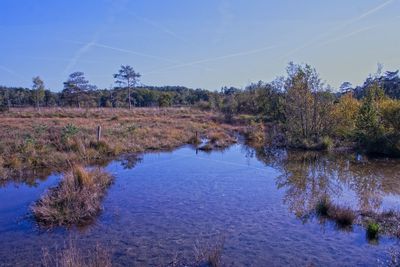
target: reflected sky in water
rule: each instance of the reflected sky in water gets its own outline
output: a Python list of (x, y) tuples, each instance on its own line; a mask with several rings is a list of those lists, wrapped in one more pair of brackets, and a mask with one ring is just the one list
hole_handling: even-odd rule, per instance
[(17, 184), (9, 183), (0, 188), (0, 259), (4, 266), (39, 264), (42, 247), (59, 248), (71, 235), (83, 249), (92, 247), (99, 243), (112, 251), (114, 265), (165, 266), (176, 256), (183, 259), (194, 258), (194, 246), (196, 242), (211, 243), (221, 236), (225, 236), (224, 264), (236, 266), (304, 266), (313, 263), (317, 266), (336, 266), (340, 265), (357, 266), (376, 266), (378, 258), (385, 258), (388, 247), (396, 242), (387, 237), (381, 237), (378, 244), (370, 244), (365, 237), (365, 230), (355, 225), (351, 231), (340, 231), (330, 222), (321, 223), (318, 219), (309, 216), (305, 221), (303, 216), (310, 211), (319, 197), (327, 195), (335, 202), (348, 205), (356, 209), (383, 210), (397, 207), (400, 202), (399, 197), (400, 183), (398, 162), (389, 160), (369, 160), (357, 161), (355, 155), (347, 156), (323, 153), (278, 150), (274, 151), (257, 150), (238, 144), (225, 150), (208, 153), (198, 152), (189, 147), (183, 147), (172, 152), (144, 154), (138, 162), (136, 157), (128, 157), (110, 163), (106, 168), (116, 176), (115, 184), (110, 187), (103, 203), (104, 209), (94, 224), (84, 229), (54, 229), (50, 231), (39, 230), (29, 216), (29, 206), (50, 186), (57, 185), (59, 176), (52, 176), (32, 187), (22, 183)]

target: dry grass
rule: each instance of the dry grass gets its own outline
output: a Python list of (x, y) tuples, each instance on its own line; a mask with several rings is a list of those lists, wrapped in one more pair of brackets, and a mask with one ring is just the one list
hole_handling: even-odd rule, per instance
[(355, 213), (351, 208), (347, 207), (342, 207), (337, 205), (333, 205), (328, 211), (328, 216), (335, 221), (338, 226), (341, 227), (348, 227), (352, 225), (356, 217)]
[(256, 147), (260, 147), (264, 146), (266, 141), (265, 138), (266, 138), (265, 131), (265, 127), (263, 123), (251, 123), (250, 125), (246, 127), (244, 131), (244, 135), (246, 138), (248, 143), (253, 146)]
[(76, 242), (70, 240), (63, 250), (50, 253), (48, 248), (43, 249), (42, 266), (47, 267), (51, 267), (55, 266), (60, 267), (112, 267), (111, 259), (110, 255), (105, 249), (98, 245), (93, 250), (89, 250), (84, 252), (77, 247)]
[(99, 169), (88, 171), (80, 166), (74, 166), (72, 170), (64, 175), (63, 179), (58, 186), (50, 189), (31, 208), (35, 219), (40, 225), (45, 226), (84, 225), (88, 223), (98, 214), (101, 209), (101, 200), (106, 192), (106, 190), (113, 180), (112, 176)]
[[(15, 177), (25, 170), (40, 169), (45, 168), (62, 172), (70, 164), (78, 162), (84, 164), (90, 164), (99, 160), (103, 161), (118, 155), (126, 153), (139, 153), (154, 150), (170, 150), (187, 143), (196, 143), (200, 140), (194, 138), (196, 131), (199, 138), (205, 138), (209, 136), (214, 140), (213, 147), (222, 147), (232, 143), (234, 131), (240, 130), (239, 126), (224, 124), (219, 114), (187, 108), (136, 108), (131, 110), (125, 109), (71, 109), (51, 108), (38, 110), (26, 108), (24, 109), (12, 109), (0, 114), (0, 158), (4, 159), (0, 166), (7, 170), (7, 175), (2, 176)], [(96, 139), (96, 129), (99, 124), (102, 128), (102, 137), (99, 143)]]
[(338, 227), (343, 228), (345, 228), (351, 226), (354, 222), (356, 218), (356, 214), (351, 208), (347, 207), (340, 206), (332, 203), (327, 197), (322, 197), (318, 202), (316, 206), (316, 211), (317, 215), (330, 219), (335, 221)]

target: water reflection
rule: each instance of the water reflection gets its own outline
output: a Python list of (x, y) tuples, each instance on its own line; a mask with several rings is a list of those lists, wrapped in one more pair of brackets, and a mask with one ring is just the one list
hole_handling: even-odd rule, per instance
[[(25, 168), (18, 169), (6, 168), (0, 168), (0, 188), (5, 187), (11, 184), (18, 186), (19, 185), (26, 185), (29, 187), (37, 187), (41, 183), (47, 180), (48, 177), (52, 174), (59, 174), (65, 172), (70, 167), (66, 166), (50, 169), (52, 168), (31, 168), (33, 169)], [(96, 167), (106, 167), (113, 161), (119, 162), (125, 169), (131, 169), (135, 167), (141, 160), (141, 156), (134, 154), (124, 154), (115, 159), (111, 157), (100, 159), (95, 159), (88, 162), (83, 165), (86, 165)]]
[(51, 176), (36, 187), (21, 186), (15, 187), (11, 185), (0, 189), (0, 240), (4, 247), (0, 251), (1, 265), (12, 266), (40, 265), (42, 248), (51, 246), (50, 251), (55, 253), (55, 248), (64, 242), (71, 233), (76, 234), (81, 242), (79, 246), (84, 251), (91, 249), (98, 243), (107, 245), (112, 254), (112, 261), (115, 266), (167, 266), (178, 252), (184, 260), (193, 257), (193, 247), (197, 240), (202, 244), (209, 244), (220, 232), (226, 235), (223, 258), (228, 266), (307, 266), (336, 266), (338, 262), (354, 266), (375, 266), (377, 258), (385, 255), (388, 245), (393, 245), (393, 240), (383, 234), (379, 239), (379, 246), (372, 246), (366, 241), (364, 228), (354, 225), (352, 232), (337, 231), (330, 222), (323, 225), (310, 219), (305, 227), (293, 214), (306, 219), (307, 212), (321, 195), (327, 194), (333, 201), (353, 204), (358, 210), (361, 206), (380, 208), (398, 205), (399, 179), (397, 161), (356, 159), (355, 155), (345, 156), (337, 154), (278, 150), (257, 150), (237, 144), (224, 151), (214, 151), (210, 153), (196, 152), (190, 147), (183, 147), (169, 153), (151, 153), (142, 155), (143, 160), (137, 166), (137, 156), (128, 155), (109, 163), (106, 169), (116, 177), (114, 185), (108, 189), (102, 203), (103, 211), (93, 224), (86, 229), (55, 229), (51, 231), (38, 232), (36, 225), (31, 220), (23, 219), (30, 207), (46, 190), (59, 184), (61, 176)]
[(400, 167), (398, 160), (384, 159), (367, 159), (359, 160), (356, 154), (344, 154), (310, 151), (278, 150), (258, 149), (253, 152), (249, 149), (248, 156), (255, 156), (268, 165), (277, 169), (282, 173), (276, 179), (276, 187), (285, 191), (284, 202), (289, 208), (293, 212), (299, 217), (305, 217), (314, 208), (317, 201), (323, 197), (326, 196), (335, 201), (350, 206), (355, 209), (365, 211), (377, 211), (394, 208), (396, 203), (391, 203), (391, 196), (400, 195)]
[(3, 169), (0, 173), (0, 188), (5, 187), (12, 182), (15, 186), (16, 185), (24, 184), (30, 187), (36, 187), (42, 182), (47, 180), (47, 178), (51, 175), (52, 171), (46, 168), (41, 168), (39, 169), (31, 169), (17, 170)]

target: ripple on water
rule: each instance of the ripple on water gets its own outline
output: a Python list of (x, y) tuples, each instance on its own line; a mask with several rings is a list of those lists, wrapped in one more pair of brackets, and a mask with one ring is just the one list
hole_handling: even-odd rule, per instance
[[(227, 265), (240, 266), (303, 266), (313, 263), (319, 266), (375, 266), (378, 258), (385, 257), (387, 249), (394, 241), (386, 237), (380, 238), (379, 245), (370, 245), (366, 239), (364, 229), (355, 225), (351, 231), (338, 230), (332, 222), (320, 223), (317, 218), (304, 216), (319, 196), (326, 194), (339, 203), (345, 203), (357, 208), (368, 208), (374, 210), (388, 209), (399, 204), (400, 178), (399, 162), (372, 160), (367, 164), (357, 164), (351, 157), (326, 154), (313, 154), (301, 152), (282, 152), (274, 154), (254, 150), (241, 145), (235, 145), (223, 152), (201, 153), (197, 154), (191, 148), (185, 147), (172, 152), (145, 154), (141, 162), (132, 169), (126, 169), (116, 160), (106, 168), (116, 175), (116, 182), (109, 190), (103, 204), (105, 209), (93, 225), (84, 230), (57, 230), (48, 232), (38, 231), (33, 223), (23, 216), (27, 213), (29, 205), (39, 197), (47, 187), (56, 184), (59, 178), (55, 176), (39, 183), (37, 187), (7, 185), (0, 189), (0, 239), (2, 246), (0, 258), (3, 265), (25, 265), (40, 263), (42, 247), (58, 248), (72, 235), (82, 248), (92, 248), (99, 242), (112, 252), (114, 265), (167, 265), (177, 255), (186, 258), (194, 258), (194, 244), (211, 244), (221, 236), (225, 237), (223, 260)], [(14, 224), (20, 217), (24, 217), (19, 224)]]

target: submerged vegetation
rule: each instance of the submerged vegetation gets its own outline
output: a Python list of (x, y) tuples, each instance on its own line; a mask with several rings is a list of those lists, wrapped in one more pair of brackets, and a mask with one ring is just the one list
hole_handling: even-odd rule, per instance
[(59, 185), (48, 190), (31, 208), (35, 219), (41, 226), (59, 226), (82, 225), (86, 224), (91, 221), (101, 211), (101, 201), (107, 189), (113, 181), (113, 177), (109, 174), (97, 168), (89, 171), (80, 166), (73, 166), (71, 171), (66, 173)]
[(51, 267), (55, 266), (60, 267), (112, 267), (111, 255), (106, 249), (99, 245), (92, 249), (85, 251), (77, 247), (77, 242), (70, 239), (68, 243), (66, 243), (62, 249), (55, 252), (56, 253), (51, 253), (48, 248), (43, 248), (42, 262), (42, 266), (47, 267)]

